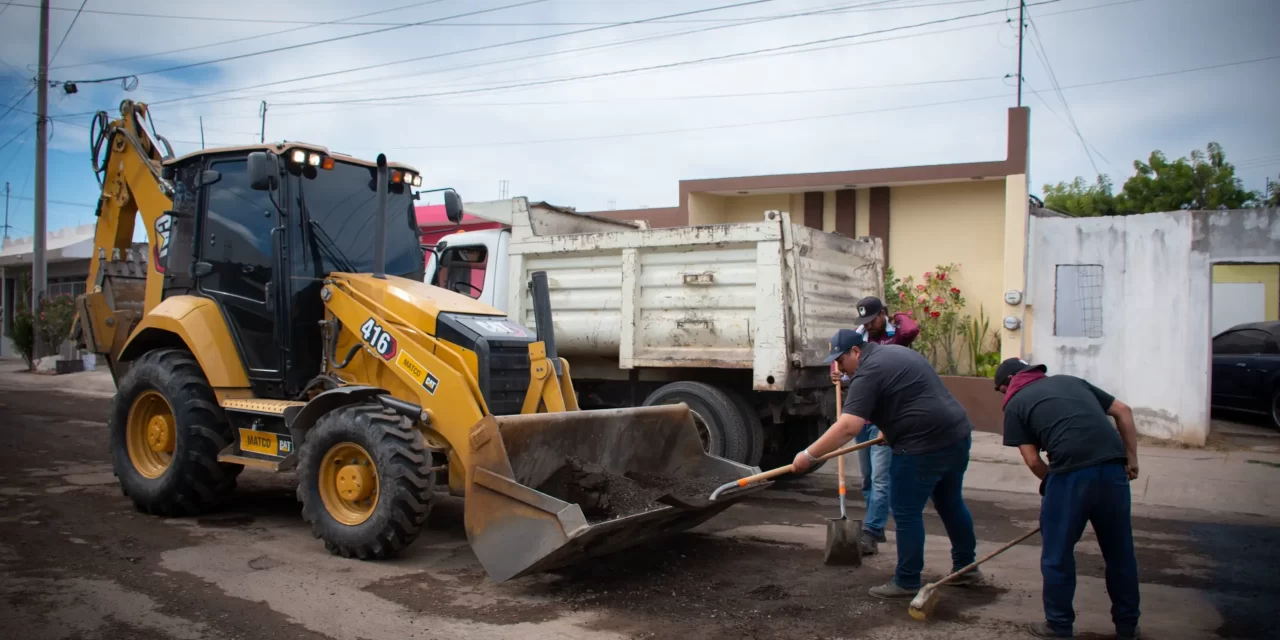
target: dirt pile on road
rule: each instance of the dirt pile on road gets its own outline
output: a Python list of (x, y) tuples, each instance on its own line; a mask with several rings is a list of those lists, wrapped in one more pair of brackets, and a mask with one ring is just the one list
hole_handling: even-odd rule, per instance
[(653, 501), (667, 493), (689, 498), (706, 498), (713, 490), (731, 479), (696, 477), (681, 477), (645, 472), (632, 472), (622, 475), (611, 473), (600, 465), (570, 456), (562, 466), (536, 489), (541, 492), (571, 503), (578, 504), (589, 522), (599, 522), (647, 512), (664, 506)]

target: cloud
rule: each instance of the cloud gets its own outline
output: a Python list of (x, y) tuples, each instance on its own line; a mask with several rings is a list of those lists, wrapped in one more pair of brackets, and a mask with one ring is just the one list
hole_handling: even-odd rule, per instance
[[(658, 0), (626, 3), (554, 0), (454, 21), (516, 26), (420, 26), (168, 73), (141, 75), (138, 90), (125, 94), (117, 84), (81, 85), (79, 94), (53, 99), (55, 115), (115, 109), (122, 98), (153, 102), (157, 128), (181, 153), (199, 148), (201, 116), (207, 145), (257, 142), (260, 101), (267, 101), (266, 138), (304, 140), (368, 158), (381, 151), (420, 168), (428, 184), (456, 187), (468, 199), (496, 198), (499, 180), (510, 180), (510, 193), (588, 209), (675, 205), (678, 179), (1001, 159), (1005, 150), (1005, 121), (1016, 64), (1015, 33), (1004, 21), (1007, 0), (787, 0), (685, 17), (686, 22), (634, 25), (413, 62), (403, 60), (581, 29), (591, 25), (548, 26), (530, 23), (609, 23), (718, 6), (717, 0)], [(1031, 10), (1058, 81), (1073, 85), (1276, 54), (1267, 26), (1280, 23), (1280, 5), (1266, 0), (1239, 0), (1228, 5), (1187, 0), (1064, 0)], [(1275, 62), (1063, 91), (1083, 135), (1110, 163), (1095, 161), (1121, 183), (1133, 162), (1158, 147), (1178, 156), (1216, 139), (1239, 161), (1278, 153), (1280, 135), (1271, 115), (1278, 93)], [(86, 13), (80, 17), (55, 66), (155, 53), (290, 29), (299, 25), (151, 19)], [(1032, 191), (1042, 184), (1094, 172), (1076, 134), (1058, 120), (1067, 116), (1038, 57), (1027, 47), (1024, 76), (1060, 116), (1055, 116), (1030, 93), (1025, 99), (1032, 108)], [(329, 0), (262, 3), (236, 0), (196, 7), (121, 0), (103, 10), (320, 21), (409, 4), (383, 1), (361, 5)], [(751, 57), (541, 86), (402, 100), (400, 104), (302, 104), (488, 88), (660, 65), (869, 32), (984, 11), (995, 15), (913, 29), (831, 43), (838, 46), (813, 52)], [(123, 75), (380, 28), (328, 25), (189, 52), (54, 71), (57, 80)], [(96, 187), (86, 168), (88, 115), (55, 124), (53, 144), (73, 165), (50, 184), (91, 201)], [(20, 67), (33, 60), (36, 11), (14, 6), (0, 20), (0, 58)], [(362, 19), (366, 22), (416, 21), (515, 2), (450, 0)], [(673, 35), (727, 24), (719, 21), (832, 7), (857, 10)], [(167, 100), (363, 66), (374, 69), (186, 101)], [(957, 83), (815, 92), (819, 89), (875, 86), (951, 79), (980, 79)], [(1242, 172), (1253, 189), (1280, 166), (1251, 166)], [(52, 33), (65, 31), (72, 12), (55, 12)], [(573, 50), (663, 34), (669, 37), (580, 51)], [(774, 95), (689, 99), (693, 96), (745, 93)], [(735, 127), (725, 126), (790, 119), (795, 122)]]

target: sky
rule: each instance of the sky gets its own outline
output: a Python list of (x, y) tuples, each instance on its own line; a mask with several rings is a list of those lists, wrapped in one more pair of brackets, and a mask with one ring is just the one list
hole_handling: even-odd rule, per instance
[[(139, 0), (83, 0), (54, 0), (50, 23), (51, 82), (77, 81), (78, 93), (50, 88), (49, 230), (92, 222), (98, 187), (91, 168), (88, 128), (95, 110), (116, 116), (123, 98), (151, 104), (156, 129), (180, 155), (200, 148), (217, 146), (258, 142), (264, 100), (266, 140), (301, 140), (369, 159), (380, 153), (420, 169), (426, 187), (455, 187), (467, 202), (498, 199), (502, 180), (512, 195), (590, 210), (675, 206), (679, 180), (1004, 159), (1007, 109), (1016, 104), (1017, 2), (1013, 0), (441, 0), (146, 2)], [(1031, 192), (1039, 195), (1045, 183), (1105, 173), (1119, 186), (1155, 148), (1177, 158), (1212, 141), (1222, 144), (1247, 188), (1257, 190), (1280, 175), (1280, 43), (1273, 37), (1280, 20), (1278, 0), (1030, 0), (1023, 56), (1024, 103), (1031, 108)], [(39, 0), (0, 1), (0, 180), (10, 184), (10, 235), (30, 235), (33, 221), (35, 93), (31, 92), (38, 53)], [(136, 74), (136, 87), (126, 92), (120, 80), (86, 82)]]

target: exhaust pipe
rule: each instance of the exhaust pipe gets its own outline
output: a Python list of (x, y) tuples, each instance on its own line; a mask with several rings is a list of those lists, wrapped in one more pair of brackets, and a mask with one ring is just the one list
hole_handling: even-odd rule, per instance
[(389, 176), (387, 160), (385, 154), (379, 154), (377, 158), (376, 181), (377, 207), (375, 218), (375, 227), (376, 231), (373, 261), (374, 272), (373, 277), (385, 280), (387, 221), (387, 206), (389, 182)]
[(549, 294), (547, 275), (545, 271), (536, 271), (531, 274), (530, 286), (537, 337), (544, 344), (547, 356), (550, 360), (557, 375), (562, 375), (562, 370), (556, 347)]

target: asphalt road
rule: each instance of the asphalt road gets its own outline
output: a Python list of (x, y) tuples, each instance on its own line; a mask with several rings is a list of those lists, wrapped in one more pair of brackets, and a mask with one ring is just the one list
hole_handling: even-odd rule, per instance
[[(1018, 625), (1040, 618), (1037, 537), (986, 566), (990, 587), (946, 590), (935, 619), (923, 624), (908, 618), (905, 603), (872, 600), (865, 589), (889, 579), (894, 561), (893, 540), (859, 569), (831, 569), (821, 564), (825, 518), (836, 515), (833, 489), (814, 476), (736, 506), (693, 532), (570, 569), (493, 585), (485, 576), (466, 545), (460, 500), (440, 494), (425, 534), (400, 558), (378, 563), (330, 557), (301, 520), (289, 477), (246, 471), (231, 507), (198, 519), (163, 519), (137, 513), (115, 484), (108, 458), (105, 418), (109, 401), (49, 391), (0, 388), (0, 639), (209, 639), (269, 637), (342, 640), (513, 638), (1008, 638), (1025, 637)], [(1148, 638), (1272, 638), (1280, 622), (1280, 514), (1271, 518), (1168, 509), (1136, 509), (1134, 523), (1142, 582), (1143, 628)], [(1034, 496), (989, 492), (969, 494), (983, 552), (1035, 526), (1038, 504)], [(1078, 548), (1077, 637), (1106, 638), (1111, 631), (1101, 558), (1090, 532)], [(948, 547), (939, 520), (929, 515), (926, 578), (949, 568)]]

